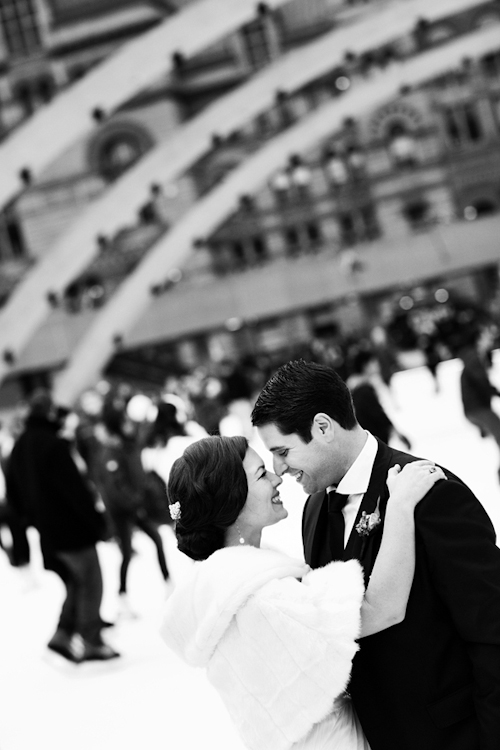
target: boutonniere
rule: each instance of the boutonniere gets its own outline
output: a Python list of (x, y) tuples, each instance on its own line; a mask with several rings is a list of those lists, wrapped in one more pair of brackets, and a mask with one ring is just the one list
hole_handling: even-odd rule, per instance
[(367, 539), (378, 526), (381, 522), (381, 516), (379, 508), (380, 500), (379, 496), (375, 510), (372, 513), (368, 514), (364, 510), (362, 513), (360, 519), (354, 528), (358, 534), (363, 540), (361, 554), (363, 553)]
[(365, 510), (363, 511), (360, 519), (355, 528), (358, 534), (363, 537), (369, 536), (372, 532), (381, 522), (379, 507), (380, 498), (375, 511), (368, 515)]

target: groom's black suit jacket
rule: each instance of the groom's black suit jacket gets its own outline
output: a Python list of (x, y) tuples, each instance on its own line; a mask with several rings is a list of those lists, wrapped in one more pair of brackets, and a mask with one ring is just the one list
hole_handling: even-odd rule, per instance
[[(360, 650), (354, 660), (349, 691), (372, 750), (500, 750), (500, 550), (495, 543), (495, 532), (488, 516), (469, 488), (447, 470), (448, 479), (440, 481), (416, 507), (416, 569), (405, 619), (402, 623), (360, 640)], [(314, 568), (325, 564), (326, 505), (325, 492), (309, 496), (304, 509), (302, 532), (306, 561)], [(393, 449), (380, 441), (368, 489), (363, 498), (356, 523), (362, 511), (373, 512), (379, 497), (383, 517), (388, 497), (386, 482), (388, 469), (397, 463), (402, 465), (417, 458)], [(354, 528), (346, 547), (344, 559), (360, 559), (367, 579), (371, 573), (381, 541), (382, 524), (366, 539), (365, 546)]]

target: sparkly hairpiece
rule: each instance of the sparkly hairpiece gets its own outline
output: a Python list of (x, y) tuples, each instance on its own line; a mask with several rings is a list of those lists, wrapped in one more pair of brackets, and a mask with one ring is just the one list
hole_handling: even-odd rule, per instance
[(180, 502), (178, 501), (174, 503), (169, 505), (170, 517), (171, 515), (172, 520), (176, 521), (180, 519), (181, 515), (181, 509)]

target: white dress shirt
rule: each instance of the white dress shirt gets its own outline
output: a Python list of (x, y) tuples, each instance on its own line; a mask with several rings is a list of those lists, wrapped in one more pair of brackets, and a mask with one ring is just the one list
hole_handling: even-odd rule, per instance
[(378, 447), (378, 443), (373, 435), (366, 431), (367, 439), (360, 453), (350, 468), (344, 476), (336, 488), (329, 487), (327, 491), (334, 490), (338, 493), (348, 495), (348, 500), (342, 512), (344, 517), (345, 526), (344, 543), (345, 548), (353, 527), (361, 503), (364, 495), (368, 488), (369, 483)]

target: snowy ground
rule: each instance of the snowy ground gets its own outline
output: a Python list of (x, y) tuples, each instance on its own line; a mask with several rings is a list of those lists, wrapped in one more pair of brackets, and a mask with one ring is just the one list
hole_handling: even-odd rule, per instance
[[(35, 554), (31, 582), (9, 566), (4, 555), (0, 555), (0, 587), (2, 602), (0, 657), (2, 691), (0, 733), (0, 750), (30, 750), (35, 747), (53, 750), (155, 750), (195, 750), (243, 750), (220, 701), (206, 681), (204, 673), (186, 667), (164, 647), (158, 632), (166, 592), (150, 540), (138, 532), (133, 542), (138, 553), (131, 563), (129, 585), (131, 604), (139, 616), (135, 619), (119, 619), (116, 627), (108, 631), (107, 638), (123, 655), (121, 659), (104, 664), (90, 663), (74, 666), (44, 648), (51, 637), (63, 597), (63, 589), (58, 577), (41, 569), (36, 536), (32, 535)], [(463, 418), (458, 391), (459, 362), (453, 361), (439, 365), (440, 390), (436, 394), (430, 373), (422, 367), (395, 376), (392, 393), (386, 404), (399, 428), (412, 440), (412, 453), (437, 460), (466, 481), (481, 500), (500, 533), (500, 486), (497, 474), (499, 461), (497, 448), (492, 439), (481, 439), (478, 432)], [(290, 511), (288, 519), (267, 532), (266, 543), (300, 557), (300, 515), (305, 496), (292, 480), (285, 480), (282, 495)], [(106, 542), (99, 547), (105, 581), (104, 618), (115, 619), (118, 610), (117, 589), (119, 556), (114, 545)], [(173, 581), (180, 581), (191, 563), (176, 551), (174, 536), (167, 527), (163, 531)], [(500, 386), (500, 360), (495, 361), (494, 378)]]

